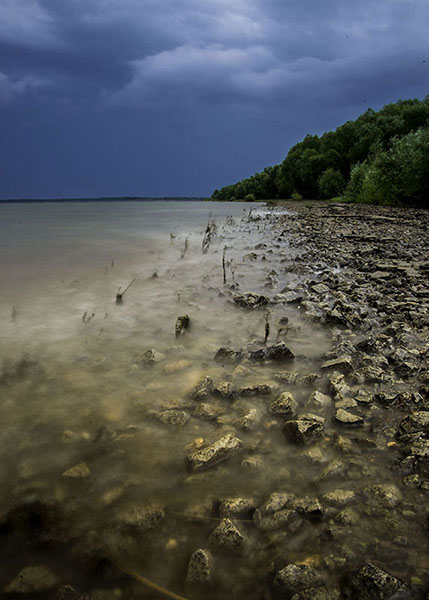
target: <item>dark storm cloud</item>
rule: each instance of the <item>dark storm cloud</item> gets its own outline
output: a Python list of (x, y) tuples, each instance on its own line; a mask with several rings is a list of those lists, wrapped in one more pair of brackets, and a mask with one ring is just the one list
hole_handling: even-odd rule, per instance
[[(84, 138), (97, 125), (100, 131), (115, 118), (115, 132), (121, 145), (121, 131), (144, 130), (146, 144), (170, 137), (170, 142), (192, 141), (182, 162), (193, 161), (209, 137), (214, 142), (220, 129), (224, 138), (239, 129), (244, 143), (257, 136), (260, 142), (251, 159), (244, 153), (250, 171), (282, 158), (289, 145), (309, 130), (322, 131), (357, 115), (368, 106), (379, 108), (381, 104), (403, 97), (426, 95), (428, 88), (427, 24), (429, 17), (428, 0), (362, 0), (358, 3), (342, 0), (204, 0), (49, 0), (2, 0), (0, 4), (0, 106), (10, 140), (8, 161), (12, 172), (15, 166), (10, 154), (20, 138), (31, 138), (44, 120), (49, 131), (59, 128), (68, 136), (70, 147), (85, 152)], [(220, 185), (235, 171), (238, 178), (246, 174), (238, 159), (236, 172), (226, 152), (224, 164), (218, 164), (217, 175)], [(209, 164), (199, 171), (200, 182), (193, 191), (209, 194), (212, 177)], [(151, 189), (162, 179), (161, 171), (154, 158), (151, 170), (153, 185), (144, 180)], [(91, 177), (96, 188), (107, 163), (103, 161)], [(137, 172), (130, 170), (128, 181), (138, 182)], [(76, 121), (84, 130), (77, 140)], [(39, 138), (40, 152), (50, 153)], [(135, 151), (142, 151), (138, 140), (133, 140)]]

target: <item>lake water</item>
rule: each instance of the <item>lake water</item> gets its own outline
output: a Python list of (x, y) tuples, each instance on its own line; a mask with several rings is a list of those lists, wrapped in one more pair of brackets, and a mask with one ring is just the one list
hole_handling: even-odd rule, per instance
[[(290, 305), (274, 305), (271, 310), (246, 311), (232, 304), (230, 286), (272, 296), (297, 278), (283, 266), (295, 256), (285, 237), (273, 252), (263, 209), (254, 203), (154, 202), (116, 203), (0, 204), (0, 318), (2, 334), (0, 341), (0, 418), (2, 425), (0, 475), (0, 513), (6, 514), (13, 507), (41, 503), (48, 526), (34, 546), (29, 545), (25, 530), (0, 540), (2, 563), (0, 585), (4, 586), (26, 564), (49, 564), (63, 581), (83, 590), (106, 588), (106, 598), (154, 598), (154, 591), (117, 572), (99, 570), (100, 559), (116, 560), (163, 586), (187, 596), (185, 583), (188, 559), (197, 548), (207, 548), (209, 535), (220, 520), (215, 510), (221, 500), (236, 496), (249, 497), (259, 506), (275, 491), (288, 491), (303, 496), (336, 489), (336, 474), (320, 477), (321, 468), (338, 457), (327, 437), (322, 458), (303, 456), (302, 450), (285, 443), (281, 420), (267, 410), (270, 400), (258, 395), (209, 400), (214, 416), (193, 414), (197, 405), (188, 394), (203, 377), (209, 376), (217, 383), (231, 380), (237, 387), (267, 384), (276, 386), (276, 394), (292, 388), (277, 375), (290, 366), (221, 365), (213, 360), (218, 347), (263, 349), (266, 317), (271, 323), (270, 343), (275, 343), (281, 317), (289, 318), (287, 343), (296, 356), (293, 370), (305, 375), (318, 371), (322, 355), (331, 348), (331, 339), (323, 329), (301, 319), (298, 309)], [(263, 598), (270, 586), (274, 566), (287, 560), (311, 560), (333, 551), (333, 571), (341, 570), (342, 539), (327, 547), (320, 530), (306, 523), (291, 537), (286, 531), (260, 532), (242, 518), (247, 547), (232, 561), (228, 552), (216, 551), (211, 586), (200, 596), (206, 598)], [(243, 441), (245, 450), (241, 455), (202, 473), (191, 474), (185, 460), (191, 446), (206, 445), (231, 432)], [(120, 528), (137, 510), (159, 506), (165, 516), (157, 527)], [(177, 408), (191, 415), (182, 427), (162, 423), (160, 412)], [(241, 431), (236, 419), (252, 407), (261, 416), (254, 428)], [(315, 387), (310, 378), (292, 391), (301, 404)], [(205, 253), (201, 247), (207, 222), (216, 223), (217, 231)], [(191, 325), (184, 335), (175, 336), (176, 317), (187, 314)], [(361, 489), (359, 459), (347, 488)], [(372, 554), (367, 531), (362, 531), (358, 552)], [(227, 286), (223, 284), (222, 256), (225, 248)], [(133, 281), (119, 305), (115, 295)], [(378, 480), (372, 464), (368, 464), (366, 478)], [(154, 349), (155, 362), (151, 365), (143, 356)]]

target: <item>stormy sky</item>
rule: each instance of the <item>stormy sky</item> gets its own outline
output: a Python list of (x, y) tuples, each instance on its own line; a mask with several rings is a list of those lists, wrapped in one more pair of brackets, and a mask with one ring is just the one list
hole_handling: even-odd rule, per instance
[(0, 0), (0, 198), (40, 197), (44, 198), (135, 195), (158, 196), (200, 196), (282, 161), (290, 147), (308, 133), (323, 133), (371, 107), (375, 109), (401, 98), (423, 98), (429, 91), (429, 0), (221, 0)]

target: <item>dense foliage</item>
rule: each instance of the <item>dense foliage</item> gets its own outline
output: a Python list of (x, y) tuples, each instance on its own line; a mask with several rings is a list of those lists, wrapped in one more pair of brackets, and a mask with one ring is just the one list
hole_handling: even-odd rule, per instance
[(429, 95), (424, 100), (410, 99), (386, 105), (379, 112), (369, 109), (354, 121), (348, 121), (333, 131), (327, 132), (320, 136), (307, 135), (303, 141), (292, 147), (282, 164), (266, 168), (261, 172), (239, 182), (214, 191), (212, 198), (217, 200), (254, 199), (260, 200), (297, 197), (320, 199), (343, 195), (346, 199), (363, 202), (394, 204), (413, 204), (423, 206), (429, 205)]

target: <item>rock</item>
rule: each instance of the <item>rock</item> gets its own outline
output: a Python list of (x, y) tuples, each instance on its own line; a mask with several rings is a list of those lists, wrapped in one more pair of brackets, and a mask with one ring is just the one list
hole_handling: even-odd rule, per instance
[(204, 549), (198, 549), (191, 555), (188, 566), (186, 581), (186, 586), (191, 588), (204, 586), (209, 582), (211, 574), (211, 565), (212, 561), (210, 553)]
[(165, 356), (154, 349), (149, 349), (138, 359), (137, 363), (140, 364), (148, 364), (148, 365), (157, 363), (163, 360)]
[(346, 588), (346, 597), (352, 600), (405, 600), (411, 598), (410, 592), (408, 586), (398, 579), (381, 569), (371, 563), (366, 563), (357, 573), (355, 576), (351, 577)]
[(34, 566), (28, 566), (22, 569), (16, 577), (5, 586), (4, 592), (8, 594), (31, 594), (45, 592), (54, 588), (59, 585), (60, 581), (59, 577), (47, 566), (43, 565), (36, 565)]
[(270, 409), (269, 409), (271, 413), (289, 417), (292, 418), (295, 414), (298, 406), (296, 401), (293, 396), (290, 392), (284, 392), (270, 404)]
[(171, 374), (179, 372), (188, 368), (192, 366), (192, 361), (184, 359), (180, 360), (179, 360), (166, 364), (163, 368), (163, 372), (167, 374)]
[(312, 286), (312, 290), (318, 294), (325, 294), (329, 292), (331, 290), (325, 284), (321, 283), (320, 283)]
[(263, 515), (267, 514), (271, 514), (282, 509), (283, 508), (294, 503), (296, 499), (295, 495), (288, 492), (273, 492), (270, 496), (267, 502), (260, 507), (260, 511)]
[(122, 511), (117, 520), (117, 524), (120, 528), (133, 531), (149, 531), (159, 526), (163, 522), (165, 515), (164, 507), (157, 505), (150, 505), (148, 506), (140, 507), (132, 506), (129, 508)]
[(284, 426), (284, 433), (288, 439), (296, 443), (303, 444), (307, 444), (315, 442), (323, 436), (324, 426), (325, 419), (319, 416), (311, 414), (305, 414), (300, 416), (296, 419), (287, 421)]
[(275, 598), (290, 600), (296, 593), (307, 590), (310, 588), (317, 588), (326, 584), (325, 576), (313, 567), (306, 565), (301, 565), (289, 564), (279, 571), (277, 573), (274, 580), (273, 586)]
[(247, 470), (257, 470), (262, 468), (263, 466), (263, 462), (261, 457), (257, 456), (251, 456), (244, 458), (241, 463), (241, 467), (242, 467)]
[(343, 409), (347, 410), (349, 408), (354, 408), (358, 405), (357, 401), (352, 398), (344, 398), (340, 400), (335, 402), (335, 407), (338, 411), (338, 409)]
[(335, 506), (343, 506), (351, 502), (356, 499), (356, 494), (350, 490), (345, 490), (339, 489), (327, 493), (323, 495), (322, 500), (328, 504)]
[(303, 591), (293, 595), (292, 600), (340, 600), (340, 591), (338, 588), (324, 587), (319, 587), (317, 588), (309, 588)]
[(393, 508), (402, 500), (402, 496), (398, 488), (392, 484), (376, 484), (378, 485), (367, 486), (363, 491), (368, 503), (373, 506), (384, 508)]
[(403, 419), (400, 424), (399, 432), (401, 435), (406, 434), (421, 432), (429, 435), (429, 411), (414, 411), (408, 416)]
[(90, 469), (86, 463), (80, 463), (67, 470), (62, 473), (62, 477), (69, 478), (76, 478), (76, 479), (88, 477), (91, 473)]
[(297, 519), (297, 512), (293, 509), (282, 509), (269, 514), (264, 514), (259, 510), (254, 511), (253, 520), (255, 526), (263, 531), (275, 531), (280, 529), (283, 530), (291, 523)]
[(331, 389), (334, 395), (334, 400), (339, 400), (345, 397), (350, 397), (352, 392), (349, 386), (346, 384), (344, 376), (342, 373), (334, 372), (330, 379), (330, 383)]
[(218, 349), (214, 358), (217, 361), (224, 364), (228, 363), (233, 364), (237, 363), (244, 359), (245, 353), (241, 350), (236, 351), (230, 348), (226, 347), (222, 347)]
[(201, 403), (193, 410), (193, 416), (194, 416), (203, 420), (209, 421), (214, 420), (224, 412), (223, 408), (213, 406), (207, 403)]
[(364, 419), (362, 416), (354, 414), (342, 408), (341, 408), (336, 411), (335, 416), (335, 421), (343, 425), (351, 427), (356, 427), (364, 425)]
[(190, 398), (196, 401), (200, 401), (205, 400), (210, 396), (213, 391), (214, 387), (214, 382), (210, 377), (206, 376), (194, 387), (190, 394)]
[(235, 498), (231, 498), (225, 499), (220, 502), (219, 509), (219, 513), (221, 517), (229, 517), (246, 518), (252, 513), (255, 508), (255, 501), (251, 498), (246, 498), (239, 497)]
[(189, 413), (184, 410), (172, 409), (160, 411), (156, 415), (157, 419), (164, 424), (172, 426), (178, 426), (182, 427), (186, 424), (190, 417)]
[[(50, 595), (50, 600), (90, 600), (90, 598), (87, 594), (83, 595), (78, 592), (72, 587), (70, 585), (66, 585), (58, 589), (51, 597)], [(91, 593), (91, 600), (93, 596)]]
[(312, 406), (316, 407), (317, 408), (322, 408), (330, 406), (332, 403), (331, 397), (318, 391), (314, 391), (309, 397), (308, 399), (308, 403)]
[(234, 398), (235, 394), (235, 390), (234, 385), (230, 382), (226, 381), (218, 384), (213, 388), (213, 393), (222, 397), (230, 400)]
[(245, 541), (243, 536), (234, 523), (229, 518), (224, 518), (212, 532), (209, 537), (209, 544), (214, 547), (229, 549), (238, 549), (242, 547)]
[(320, 502), (317, 498), (307, 497), (296, 499), (294, 504), (296, 509), (298, 513), (312, 520), (321, 520), (324, 515), (324, 511), (323, 507)]
[(249, 357), (251, 360), (258, 361), (264, 361), (268, 360), (277, 361), (288, 361), (294, 359), (294, 355), (284, 342), (278, 342), (272, 346), (262, 349), (256, 351), (250, 352)]
[(353, 369), (353, 364), (351, 356), (342, 356), (344, 357), (337, 358), (330, 360), (325, 361), (321, 366), (321, 369), (335, 369), (345, 374), (350, 373)]
[(185, 315), (179, 316), (176, 321), (175, 328), (175, 333), (176, 337), (177, 337), (182, 334), (189, 328), (190, 324), (190, 319), (188, 315), (187, 314)]
[(243, 442), (231, 434), (228, 434), (210, 445), (188, 455), (188, 461), (192, 471), (199, 471), (213, 466), (229, 458), (234, 454), (235, 454), (243, 447)]
[(270, 395), (273, 391), (274, 387), (269, 384), (253, 384), (255, 385), (244, 386), (238, 389), (237, 395), (241, 396), (251, 396)]
[(251, 431), (255, 430), (258, 426), (262, 418), (262, 412), (254, 408), (252, 408), (244, 411), (240, 417), (240, 418), (235, 421), (235, 426), (243, 430), (247, 431)]
[(270, 299), (266, 296), (251, 292), (241, 294), (237, 293), (233, 293), (233, 302), (239, 306), (249, 309), (256, 309), (267, 306), (270, 302)]

